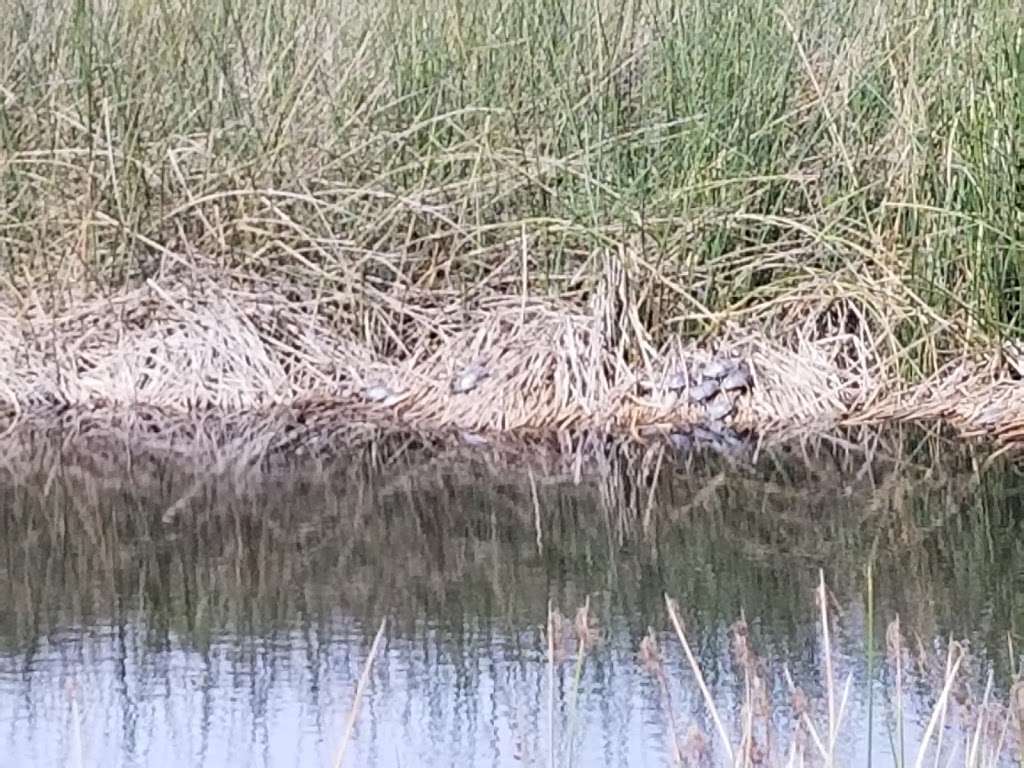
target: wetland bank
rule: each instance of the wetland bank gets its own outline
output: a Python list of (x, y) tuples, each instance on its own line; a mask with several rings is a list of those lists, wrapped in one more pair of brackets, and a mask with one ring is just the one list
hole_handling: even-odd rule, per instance
[[(70, 408), (115, 414), (146, 407), (147, 433), (182, 414), (251, 414), (294, 405), (328, 421), (399, 421), (413, 428), (452, 426), (473, 430), (633, 429), (695, 419), (686, 403), (660, 397), (657, 389), (694, 356), (739, 354), (752, 366), (756, 385), (735, 410), (744, 426), (936, 417), (1013, 441), (1021, 434), (1022, 181), (1023, 37), (1015, 3), (787, 2), (529, 2), (430, 0), (339, 6), (323, 0), (263, 0), (201, 7), (178, 3), (0, 3), (0, 242), (4, 279), (0, 316), (0, 394), (10, 420)], [(483, 362), (492, 373), (475, 393), (452, 398), (449, 383), (461, 368)], [(366, 400), (383, 386), (395, 396)]]
[[(1019, 755), (1020, 523), (1016, 445), (1024, 436), (1024, 205), (1024, 35), (1016, 2), (697, 0), (447, 0), (68, 3), (0, 1), (0, 451), (5, 601), (0, 607), (0, 741), (15, 764), (161, 764), (161, 754), (187, 755), (193, 765), (330, 764), (376, 627), (389, 618), (345, 759), (355, 765), (659, 764), (739, 755), (742, 760), (828, 762), (833, 739), (839, 764), (911, 765), (943, 736), (943, 764), (987, 765)], [(680, 624), (724, 723), (716, 727), (667, 613), (665, 594), (680, 601)], [(586, 621), (574, 635), (572, 616), (584, 604), (599, 629), (594, 647)], [(816, 591), (826, 578), (827, 653)]]

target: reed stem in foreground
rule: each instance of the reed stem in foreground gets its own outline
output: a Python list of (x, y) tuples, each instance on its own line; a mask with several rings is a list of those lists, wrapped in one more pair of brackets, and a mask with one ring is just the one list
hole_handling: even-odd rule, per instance
[(730, 766), (735, 761), (733, 745), (730, 737), (719, 715), (717, 708), (706, 684), (700, 667), (689, 645), (674, 601), (666, 594), (664, 598), (670, 618), (679, 639), (713, 721), (719, 734), (722, 745), (726, 752)]
[(828, 703), (829, 728), (828, 737), (828, 750), (826, 762), (830, 767), (834, 762), (835, 745), (838, 727), (835, 705), (835, 686), (830, 633), (829, 628), (827, 604), (827, 593), (823, 571), (819, 570), (819, 579), (818, 598), (820, 610)]
[(555, 768), (555, 728), (554, 705), (555, 649), (554, 629), (555, 625), (553, 603), (549, 599), (548, 610), (547, 633), (548, 657), (548, 699), (547, 703), (549, 748), (548, 753), (548, 768)]
[(358, 714), (359, 708), (380, 643), (385, 631), (387, 621), (385, 617), (381, 623), (371, 646), (369, 654), (363, 668), (357, 687), (347, 721), (344, 735), (333, 763), (333, 768), (341, 768), (355, 725), (356, 718)]

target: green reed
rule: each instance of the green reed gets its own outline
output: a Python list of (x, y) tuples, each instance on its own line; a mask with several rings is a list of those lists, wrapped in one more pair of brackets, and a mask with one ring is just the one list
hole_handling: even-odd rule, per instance
[(17, 285), (39, 286), (82, 276), (97, 291), (189, 265), (275, 275), (339, 301), (338, 320), (361, 328), (350, 301), (354, 275), (398, 274), (428, 289), (478, 290), (521, 238), (528, 244), (530, 289), (568, 296), (594, 270), (594, 251), (626, 249), (643, 316), (656, 334), (707, 331), (724, 317), (751, 318), (767, 308), (800, 307), (827, 292), (863, 308), (874, 332), (892, 334), (908, 378), (933, 368), (968, 344), (1018, 333), (1024, 289), (1022, 193), (1024, 47), (1014, 2), (852, 0), (811, 3), (603, 0), (429, 0), (340, 5), (323, 0), (263, 0), (207, 4), (176, 0), (23, 4), (0, 0), (0, 17), (11, 20), (0, 34), (0, 259)]

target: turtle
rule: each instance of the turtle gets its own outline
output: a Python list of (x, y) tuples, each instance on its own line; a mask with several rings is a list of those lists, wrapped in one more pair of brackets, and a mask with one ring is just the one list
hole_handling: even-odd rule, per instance
[(746, 390), (752, 385), (752, 376), (749, 366), (745, 363), (741, 363), (736, 368), (725, 376), (721, 381), (721, 388), (726, 392)]
[(404, 400), (408, 396), (408, 392), (396, 391), (391, 387), (381, 382), (374, 382), (363, 388), (363, 397), (369, 402), (378, 404), (388, 408), (396, 405)]
[(681, 431), (673, 430), (668, 437), (669, 442), (676, 450), (685, 451), (693, 450), (694, 445), (694, 437), (692, 433), (687, 431)]
[(457, 372), (451, 381), (450, 387), (452, 394), (465, 394), (475, 389), (480, 384), (482, 380), (490, 376), (489, 370), (478, 364), (472, 364)]
[(711, 360), (703, 369), (702, 374), (705, 379), (714, 379), (721, 380), (735, 370), (737, 364), (734, 360), (719, 357)]
[(690, 385), (690, 380), (688, 371), (684, 367), (677, 370), (670, 374), (665, 381), (665, 387), (668, 391), (677, 393), (687, 389)]
[(706, 406), (705, 413), (710, 423), (724, 420), (733, 414), (735, 408), (735, 404), (730, 397), (719, 397), (709, 402)]
[(691, 403), (698, 404), (711, 400), (719, 391), (720, 387), (719, 383), (716, 379), (710, 378), (701, 382), (689, 390), (689, 398)]
[(363, 390), (363, 397), (370, 402), (382, 402), (394, 396), (393, 390), (388, 386), (380, 382), (375, 382), (366, 386)]
[(477, 447), (489, 445), (489, 441), (486, 436), (478, 433), (463, 430), (459, 433), (463, 442), (468, 445)]
[(699, 426), (695, 427), (693, 432), (695, 441), (704, 445), (713, 443), (717, 441), (719, 437), (719, 433), (713, 427), (717, 425)]

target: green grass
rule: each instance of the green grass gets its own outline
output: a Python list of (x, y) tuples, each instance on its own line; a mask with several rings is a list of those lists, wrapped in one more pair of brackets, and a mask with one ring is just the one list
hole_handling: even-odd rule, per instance
[(421, 0), (342, 4), (319, 0), (56, 2), (0, 2), (0, 252), (6, 282), (19, 289), (75, 285), (105, 294), (149, 276), (186, 280), (196, 271), (270, 277), (279, 290), (315, 296), (339, 327), (389, 351), (384, 335), (368, 319), (377, 291), (400, 290), (409, 302), (454, 295), (468, 306), (489, 292), (520, 291), (523, 249), (529, 291), (579, 302), (594, 287), (601, 252), (624, 254), (638, 312), (654, 336), (713, 332), (724, 319), (761, 324), (798, 315), (820, 325), (862, 325), (885, 342), (907, 377), (930, 371), (965, 348), (1020, 335), (1024, 303), (1024, 42), (1016, 3), (1005, 0), (943, 3), (849, 0), (801, 3), (640, 0)]

